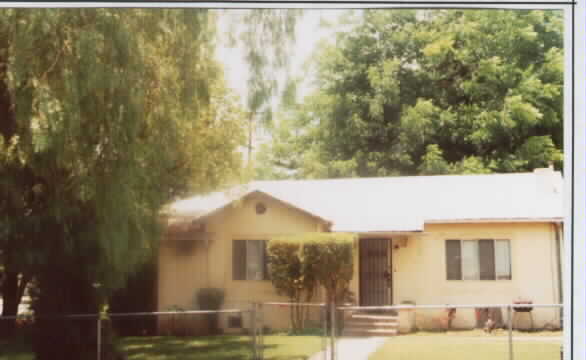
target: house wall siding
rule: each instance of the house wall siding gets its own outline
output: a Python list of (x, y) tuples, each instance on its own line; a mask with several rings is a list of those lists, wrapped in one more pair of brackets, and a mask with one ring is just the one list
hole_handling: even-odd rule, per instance
[[(206, 224), (206, 231), (214, 234), (207, 251), (198, 250), (198, 254), (192, 257), (192, 261), (198, 261), (200, 264), (187, 266), (181, 259), (177, 259), (165, 252), (161, 252), (160, 270), (161, 278), (159, 309), (175, 304), (193, 309), (192, 299), (198, 288), (205, 286), (223, 288), (226, 292), (224, 308), (250, 308), (252, 302), (278, 302), (289, 301), (286, 297), (277, 295), (269, 280), (232, 280), (232, 250), (233, 240), (269, 240), (272, 236), (308, 232), (315, 232), (322, 229), (319, 221), (298, 210), (286, 206), (268, 197), (258, 194), (245, 200), (213, 217)], [(287, 328), (289, 324), (289, 309), (282, 307), (272, 306), (266, 308), (264, 317), (267, 325), (273, 328)], [(262, 201), (267, 207), (267, 212), (259, 216), (255, 211), (255, 205)], [(242, 317), (243, 328), (249, 328), (249, 315)], [(227, 316), (221, 316), (222, 327), (227, 327)], [(201, 264), (206, 264), (206, 251), (209, 256), (207, 266)], [(313, 301), (320, 301), (318, 296)]]
[[(500, 223), (498, 224), (438, 224), (426, 225), (424, 235), (410, 237), (407, 246), (393, 251), (393, 272), (394, 280), (393, 289), (395, 304), (410, 301), (420, 304), (508, 304), (520, 297), (531, 299), (535, 303), (550, 304), (559, 302), (558, 293), (555, 240), (553, 228), (549, 223)], [(511, 247), (512, 280), (446, 280), (445, 239), (490, 239), (509, 239)], [(535, 327), (559, 326), (559, 311), (554, 309), (536, 309), (532, 312)], [(474, 327), (476, 322), (474, 310), (458, 310), (453, 325), (461, 328)], [(442, 311), (419, 311), (418, 327), (430, 327), (437, 323)], [(529, 317), (522, 314), (518, 316), (519, 327), (528, 326)]]
[[(485, 304), (510, 303), (518, 297), (530, 298), (535, 303), (558, 303), (558, 293), (555, 236), (552, 225), (548, 223), (485, 223), (481, 224), (427, 224), (423, 234), (409, 237), (407, 246), (392, 250), (393, 262), (393, 296), (394, 304), (410, 301), (420, 304)], [(213, 234), (213, 239), (206, 248), (201, 242), (190, 255), (177, 255), (172, 248), (161, 246), (159, 266), (159, 310), (167, 310), (173, 306), (189, 309), (195, 309), (193, 300), (197, 289), (203, 287), (218, 287), (226, 290), (225, 308), (248, 308), (252, 302), (287, 301), (285, 297), (277, 295), (270, 281), (232, 280), (232, 239), (268, 240), (271, 236), (322, 230), (320, 222), (304, 213), (259, 194), (209, 219), (205, 230)], [(482, 238), (509, 239), (511, 243), (512, 280), (486, 280), (480, 281), (446, 280), (445, 239), (477, 239)], [(287, 328), (289, 324), (289, 308), (272, 306), (265, 309), (265, 324), (273, 328)], [(559, 326), (559, 311), (554, 309), (534, 309), (533, 314), (535, 327)], [(410, 315), (420, 328), (439, 326), (442, 310), (434, 311), (425, 310)], [(453, 325), (460, 328), (474, 327), (476, 322), (474, 310), (458, 310)], [(351, 290), (358, 295), (358, 255), (356, 250), (354, 269), (355, 275), (350, 284)], [(263, 215), (256, 215), (255, 206), (258, 201), (264, 202), (269, 210)], [(520, 316), (519, 327), (528, 326), (527, 317)], [(249, 327), (249, 316), (243, 316), (243, 327)], [(322, 301), (323, 291), (313, 301)], [(227, 317), (221, 317), (222, 325), (226, 327)]]

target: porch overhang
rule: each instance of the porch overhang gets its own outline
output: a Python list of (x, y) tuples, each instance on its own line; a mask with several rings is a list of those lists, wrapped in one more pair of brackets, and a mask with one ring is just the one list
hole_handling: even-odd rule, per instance
[(425, 233), (421, 230), (416, 230), (414, 231), (379, 231), (359, 232), (355, 232), (359, 239), (390, 239), (398, 237), (415, 236), (422, 235)]
[(331, 232), (343, 232), (354, 233), (360, 235), (362, 234), (393, 235), (417, 233), (424, 231), (424, 222), (422, 218), (409, 216), (389, 218), (388, 214), (380, 213), (374, 213), (370, 211), (365, 212), (356, 216), (339, 219), (332, 224)]

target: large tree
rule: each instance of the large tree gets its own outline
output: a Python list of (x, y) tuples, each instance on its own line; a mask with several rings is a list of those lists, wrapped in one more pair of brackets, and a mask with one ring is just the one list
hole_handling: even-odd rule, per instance
[[(245, 99), (248, 123), (248, 148), (247, 157), (251, 165), (252, 151), (258, 141), (254, 136), (260, 130), (271, 130), (273, 125), (273, 109), (278, 102), (279, 90), (287, 90), (285, 84), (289, 84), (289, 62), (293, 45), (295, 41), (295, 25), (303, 14), (301, 9), (256, 9), (254, 10), (226, 10), (223, 14), (230, 23), (230, 30), (226, 34), (228, 38), (228, 43), (234, 46), (238, 45), (244, 56), (247, 72), (246, 82), (247, 88)], [(283, 91), (282, 97), (285, 101), (289, 98), (287, 91)]]
[[(74, 359), (95, 358), (95, 325), (86, 321), (59, 322), (42, 316), (75, 313), (96, 313), (111, 291), (123, 285), (126, 279), (152, 252), (159, 229), (159, 211), (164, 204), (187, 191), (206, 191), (237, 175), (240, 157), (235, 151), (243, 138), (242, 116), (222, 81), (221, 70), (213, 60), (214, 16), (205, 10), (74, 9), (66, 10), (4, 9), (0, 13), (0, 200), (3, 230), (0, 239), (5, 274), (18, 273), (35, 276), (39, 291), (34, 303), (38, 329), (35, 344), (37, 359)], [(106, 341), (103, 359), (113, 354)]]
[(344, 30), (337, 33), (334, 41), (322, 43), (314, 59), (317, 90), (283, 115), (273, 142), (265, 151), (259, 174), (266, 177), (293, 176), (304, 177), (376, 176), (425, 174), (505, 172), (527, 171), (552, 164), (561, 168), (563, 64), (562, 13), (557, 11), (492, 10), (366, 10), (345, 18)]

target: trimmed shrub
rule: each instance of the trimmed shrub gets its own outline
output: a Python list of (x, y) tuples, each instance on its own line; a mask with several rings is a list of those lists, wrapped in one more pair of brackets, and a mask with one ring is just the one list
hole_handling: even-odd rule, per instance
[[(197, 305), (200, 310), (220, 310), (224, 302), (225, 294), (224, 290), (219, 288), (200, 288), (196, 294), (196, 301)], [(210, 331), (214, 334), (218, 334), (220, 332), (219, 323), (219, 318), (218, 314), (207, 314), (206, 316), (208, 319)]]
[[(281, 237), (270, 240), (267, 247), (269, 276), (276, 290), (279, 295), (287, 296), (291, 302), (297, 303), (304, 302), (311, 302), (314, 294), (317, 283), (314, 275), (309, 267), (303, 265), (301, 257), (302, 239), (295, 237)], [(297, 333), (303, 329), (308, 316), (308, 308), (303, 306), (292, 306), (290, 309), (290, 319), (293, 332)]]
[(337, 304), (347, 292), (349, 284), (353, 276), (353, 263), (354, 241), (356, 237), (354, 234), (340, 233), (311, 233), (305, 235), (305, 239), (302, 252), (303, 263), (312, 268), (312, 272), (317, 280), (326, 289), (326, 301), (328, 304), (332, 302)]
[[(268, 249), (269, 257), (269, 271), (274, 286), (280, 293), (288, 296), (294, 302), (300, 302), (303, 291), (312, 296), (317, 283), (321, 285), (326, 289), (326, 303), (329, 305), (343, 302), (350, 292), (348, 288), (353, 275), (353, 260), (355, 235), (346, 233), (303, 233), (295, 235), (278, 237), (270, 240)], [(299, 323), (293, 322), (293, 326), (303, 326), (303, 322)], [(292, 321), (296, 315), (292, 314)]]

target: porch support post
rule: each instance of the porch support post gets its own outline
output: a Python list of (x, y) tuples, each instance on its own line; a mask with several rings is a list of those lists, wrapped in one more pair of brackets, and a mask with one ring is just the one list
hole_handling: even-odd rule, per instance
[(252, 337), (253, 355), (253, 359), (255, 360), (259, 360), (257, 348), (257, 340), (256, 313), (256, 309), (257, 305), (255, 301), (252, 305), (250, 313), (251, 319), (251, 331)]
[(327, 319), (328, 309), (326, 304), (319, 308), (321, 312), (322, 330), (323, 331), (322, 338), (323, 360), (328, 360), (327, 355), (328, 338), (328, 334)]
[(259, 359), (263, 360), (264, 358), (264, 323), (263, 308), (262, 303), (258, 303), (258, 312), (259, 322), (258, 326), (259, 332), (259, 336), (257, 341), (258, 345), (258, 353)]

